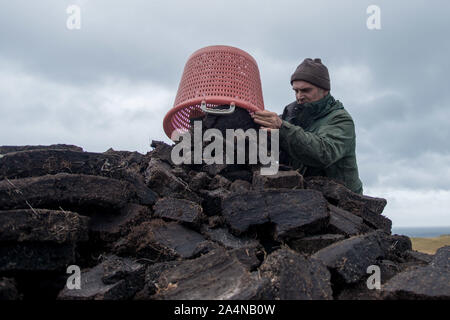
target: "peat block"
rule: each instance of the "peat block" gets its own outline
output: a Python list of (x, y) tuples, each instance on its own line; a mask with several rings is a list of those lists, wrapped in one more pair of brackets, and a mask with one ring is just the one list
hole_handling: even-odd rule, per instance
[(224, 200), (232, 193), (224, 188), (219, 188), (214, 190), (199, 190), (198, 194), (203, 198), (202, 205), (204, 212), (207, 216), (212, 216), (220, 214), (222, 210)]
[(335, 234), (325, 234), (319, 235), (311, 236), (293, 240), (289, 242), (289, 246), (296, 251), (307, 254), (311, 254), (324, 248), (334, 243), (345, 239), (345, 235)]
[(11, 179), (40, 176), (51, 174), (64, 173), (94, 175), (113, 177), (117, 171), (122, 171), (130, 165), (129, 161), (116, 154), (81, 152), (70, 150), (53, 150), (29, 150), (6, 154), (0, 161), (0, 179), (6, 177)]
[[(242, 248), (234, 249), (228, 251), (230, 255), (234, 257), (249, 271), (253, 271), (261, 265), (261, 261), (265, 254), (261, 246), (259, 245), (251, 245)], [(213, 250), (208, 250), (211, 251)]]
[(330, 219), (328, 227), (328, 232), (333, 233), (341, 234), (349, 237), (369, 232), (371, 229), (366, 225), (361, 217), (332, 205), (329, 205), (330, 213)]
[(328, 224), (329, 216), (327, 209), (327, 204), (321, 193), (314, 190), (290, 190), (268, 189), (263, 191), (252, 191), (240, 194), (234, 194), (225, 199), (222, 204), (222, 214), (234, 233), (238, 235), (247, 231), (251, 227), (271, 223), (275, 224), (275, 231), (274, 235), (276, 239), (293, 238), (301, 237), (308, 233), (313, 234)]
[(176, 199), (168, 197), (157, 201), (154, 207), (154, 217), (169, 219), (181, 222), (186, 223), (193, 226), (199, 227), (201, 223), (204, 219), (203, 211), (202, 207), (198, 204), (194, 202), (182, 199)]
[(189, 188), (193, 190), (197, 190), (204, 189), (208, 188), (209, 183), (211, 182), (211, 178), (209, 177), (207, 173), (203, 172), (199, 172), (195, 174), (195, 175), (191, 180), (189, 184)]
[(202, 235), (175, 222), (165, 222), (159, 218), (143, 223), (134, 227), (127, 236), (117, 241), (114, 246), (114, 250), (118, 255), (125, 256), (133, 256), (145, 259), (154, 262), (158, 262), (181, 258), (182, 259), (190, 258), (200, 253), (204, 248), (206, 240)]
[(406, 256), (407, 259), (407, 252), (412, 251), (412, 245), (411, 241), (407, 236), (394, 234), (396, 235), (386, 235), (383, 239), (384, 246), (388, 249), (385, 255), (386, 258), (397, 262), (404, 262)]
[(51, 271), (64, 269), (76, 259), (75, 253), (76, 243), (88, 240), (88, 228), (89, 218), (81, 216), (74, 212), (37, 209), (33, 210), (29, 209), (23, 210), (12, 210), (0, 211), (0, 271), (14, 272), (21, 271)]
[(379, 231), (375, 231), (364, 235), (355, 236), (345, 240), (337, 242), (313, 254), (312, 257), (322, 261), (330, 270), (332, 274), (336, 276), (335, 281), (340, 284), (344, 283), (348, 284), (355, 283), (360, 280), (363, 276), (367, 275), (367, 267), (376, 264), (376, 261), (384, 256), (386, 251), (382, 242), (383, 233)]
[(126, 236), (130, 231), (133, 226), (141, 224), (142, 222), (149, 221), (152, 217), (152, 213), (150, 208), (146, 206), (130, 203), (123, 207), (117, 215), (113, 215), (99, 212), (91, 216), (91, 220), (89, 225), (89, 229), (96, 238), (106, 242), (116, 241), (120, 237)]
[(382, 284), (386, 282), (390, 279), (397, 274), (402, 271), (400, 266), (396, 263), (390, 260), (382, 260), (378, 262), (378, 266), (380, 267), (381, 281)]
[(314, 189), (322, 192), (326, 198), (337, 202), (336, 205), (350, 212), (359, 211), (363, 208), (373, 213), (380, 214), (382, 213), (387, 203), (386, 199), (366, 196), (357, 194), (351, 191), (343, 185), (330, 178), (324, 177), (310, 177), (306, 179), (306, 184), (308, 189)]
[(448, 268), (440, 268), (432, 266), (425, 266), (423, 267), (412, 267), (403, 272), (399, 273), (384, 285), (382, 286), (383, 296), (386, 299), (450, 299), (450, 272)]
[(326, 267), (320, 261), (313, 259), (308, 259), (304, 256), (288, 248), (282, 248), (271, 253), (265, 260), (259, 269), (262, 277), (270, 280), (275, 299), (304, 300), (328, 300), (332, 299), (332, 291), (330, 281), (330, 274)]
[(253, 174), (253, 179), (252, 181), (253, 185), (253, 189), (257, 190), (264, 189), (272, 188), (303, 189), (303, 176), (296, 171), (290, 170), (292, 171), (279, 171), (274, 175), (262, 175), (256, 171)]
[(242, 248), (258, 246), (259, 245), (259, 241), (245, 237), (237, 237), (233, 235), (229, 232), (227, 228), (217, 228), (213, 229), (205, 226), (202, 230), (202, 234), (203, 234), (209, 239), (220, 244), (220, 245), (230, 249), (238, 249)]
[(450, 269), (450, 246), (446, 246), (439, 248), (434, 256), (432, 262), (431, 260), (431, 265), (435, 267), (442, 268)]
[(41, 208), (58, 209), (62, 207), (65, 210), (74, 210), (81, 214), (89, 215), (98, 210), (116, 212), (128, 203), (136, 203), (146, 205), (151, 205), (155, 202), (156, 196), (154, 192), (146, 187), (141, 188), (126, 181), (97, 176), (60, 173), (60, 174), (37, 177), (0, 181), (0, 207), (7, 209), (12, 209), (29, 208), (28, 204), (35, 208)]
[(185, 300), (221, 300), (228, 299), (239, 300), (258, 299), (267, 298), (267, 292), (269, 285), (268, 279), (259, 278), (256, 272), (250, 273), (247, 268), (234, 256), (221, 247), (196, 259), (184, 261), (177, 266), (163, 271), (156, 280), (154, 284), (158, 289), (152, 299)]
[(413, 262), (417, 264), (428, 265), (433, 259), (433, 255), (428, 254), (414, 250), (409, 250), (404, 253), (403, 257), (408, 261)]
[(341, 184), (332, 179), (324, 177), (310, 177), (306, 179), (306, 188), (320, 191), (331, 204), (355, 214), (363, 218), (365, 222), (375, 229), (382, 229), (389, 233), (391, 229), (392, 223), (389, 219), (382, 215), (381, 215), (387, 203), (385, 199), (366, 196), (357, 194), (351, 191)]
[(88, 230), (89, 218), (80, 215), (74, 212), (66, 211), (59, 211), (40, 209), (20, 209), (18, 210), (4, 210), (0, 211), (0, 243), (11, 241), (22, 242), (47, 242), (62, 243), (84, 241), (88, 241)]
[(152, 299), (152, 296), (159, 290), (157, 287), (157, 281), (162, 272), (173, 268), (177, 267), (185, 261), (182, 260), (171, 260), (173, 261), (168, 261), (151, 264), (147, 266), (145, 274), (144, 287), (138, 292), (136, 294), (134, 300), (147, 300)]
[(189, 187), (188, 183), (177, 176), (173, 173), (171, 167), (167, 164), (156, 158), (152, 158), (149, 163), (145, 173), (145, 183), (161, 197), (165, 197), (169, 196), (177, 198), (182, 198), (199, 203), (201, 202), (201, 198), (194, 193)]
[(147, 156), (149, 156), (152, 158), (157, 158), (168, 163), (172, 165), (174, 165), (171, 158), (171, 154), (173, 147), (173, 146), (167, 144), (161, 141), (158, 141), (152, 140), (151, 145), (154, 149), (147, 154)]
[(59, 144), (55, 144), (53, 145), (37, 145), (15, 146), (0, 146), (0, 154), (5, 154), (13, 152), (25, 151), (32, 150), (69, 150), (81, 152), (84, 150), (82, 148), (74, 145)]
[(70, 290), (66, 287), (58, 294), (58, 299), (63, 300), (126, 300), (132, 298), (137, 292), (143, 288), (145, 275), (145, 265), (137, 263), (129, 259), (124, 259), (111, 255), (106, 257), (102, 263), (91, 269), (81, 272), (81, 289), (74, 289)]

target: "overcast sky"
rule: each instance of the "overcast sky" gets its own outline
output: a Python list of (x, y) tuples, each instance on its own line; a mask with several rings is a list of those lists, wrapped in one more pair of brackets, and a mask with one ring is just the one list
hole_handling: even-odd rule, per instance
[[(169, 141), (162, 128), (162, 119), (173, 104), (183, 68), (190, 54), (204, 46), (220, 44), (238, 47), (250, 53), (257, 61), (260, 71), (266, 109), (280, 113), (295, 98), (289, 83), (291, 74), (303, 59), (320, 57), (330, 71), (332, 95), (343, 103), (354, 119), (357, 133), (357, 160), (366, 195), (385, 197), (389, 201), (384, 213), (392, 220), (394, 226), (450, 226), (450, 93), (448, 76), (450, 72), (450, 1), (322, 1), (276, 0), (166, 1), (58, 0), (48, 1), (0, 0), (0, 145), (47, 144), (62, 143), (79, 145), (87, 151), (102, 152), (108, 149), (148, 152), (151, 139)], [(78, 5), (81, 10), (81, 29), (71, 31), (65, 26), (69, 15), (65, 10), (71, 5)], [(366, 23), (369, 16), (366, 11), (369, 5), (377, 5), (381, 11), (381, 30), (368, 30)]]

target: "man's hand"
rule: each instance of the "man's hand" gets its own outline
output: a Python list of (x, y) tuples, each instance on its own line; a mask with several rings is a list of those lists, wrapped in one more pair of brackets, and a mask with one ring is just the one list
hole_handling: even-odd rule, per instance
[(257, 111), (251, 115), (255, 123), (257, 123), (261, 125), (263, 129), (268, 129), (270, 132), (270, 129), (280, 129), (282, 124), (282, 120), (279, 117), (277, 113), (265, 110), (263, 111)]

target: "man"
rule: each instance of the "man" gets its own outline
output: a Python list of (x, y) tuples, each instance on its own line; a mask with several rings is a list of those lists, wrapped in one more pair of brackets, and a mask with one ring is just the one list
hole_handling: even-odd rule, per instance
[(305, 176), (326, 176), (341, 182), (352, 191), (361, 194), (363, 193), (362, 183), (359, 177), (355, 151), (355, 136), (354, 123), (351, 117), (340, 102), (334, 99), (330, 92), (330, 80), (327, 67), (323, 65), (320, 59), (313, 59), (306, 58), (297, 68), (291, 77), (291, 84), (296, 96), (296, 101), (286, 106), (281, 118), (275, 113), (267, 110), (255, 112), (252, 116), (255, 122), (267, 129), (280, 129), (280, 150), (286, 154), (290, 165)]

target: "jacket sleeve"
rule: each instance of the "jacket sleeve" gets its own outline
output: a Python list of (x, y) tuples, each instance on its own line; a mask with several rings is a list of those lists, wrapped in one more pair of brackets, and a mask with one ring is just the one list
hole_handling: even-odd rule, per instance
[(353, 146), (355, 142), (355, 133), (353, 120), (345, 114), (339, 114), (324, 125), (320, 127), (316, 133), (307, 132), (302, 127), (294, 125), (284, 120), (280, 130), (280, 147), (291, 157), (310, 167), (326, 168), (342, 158)]

